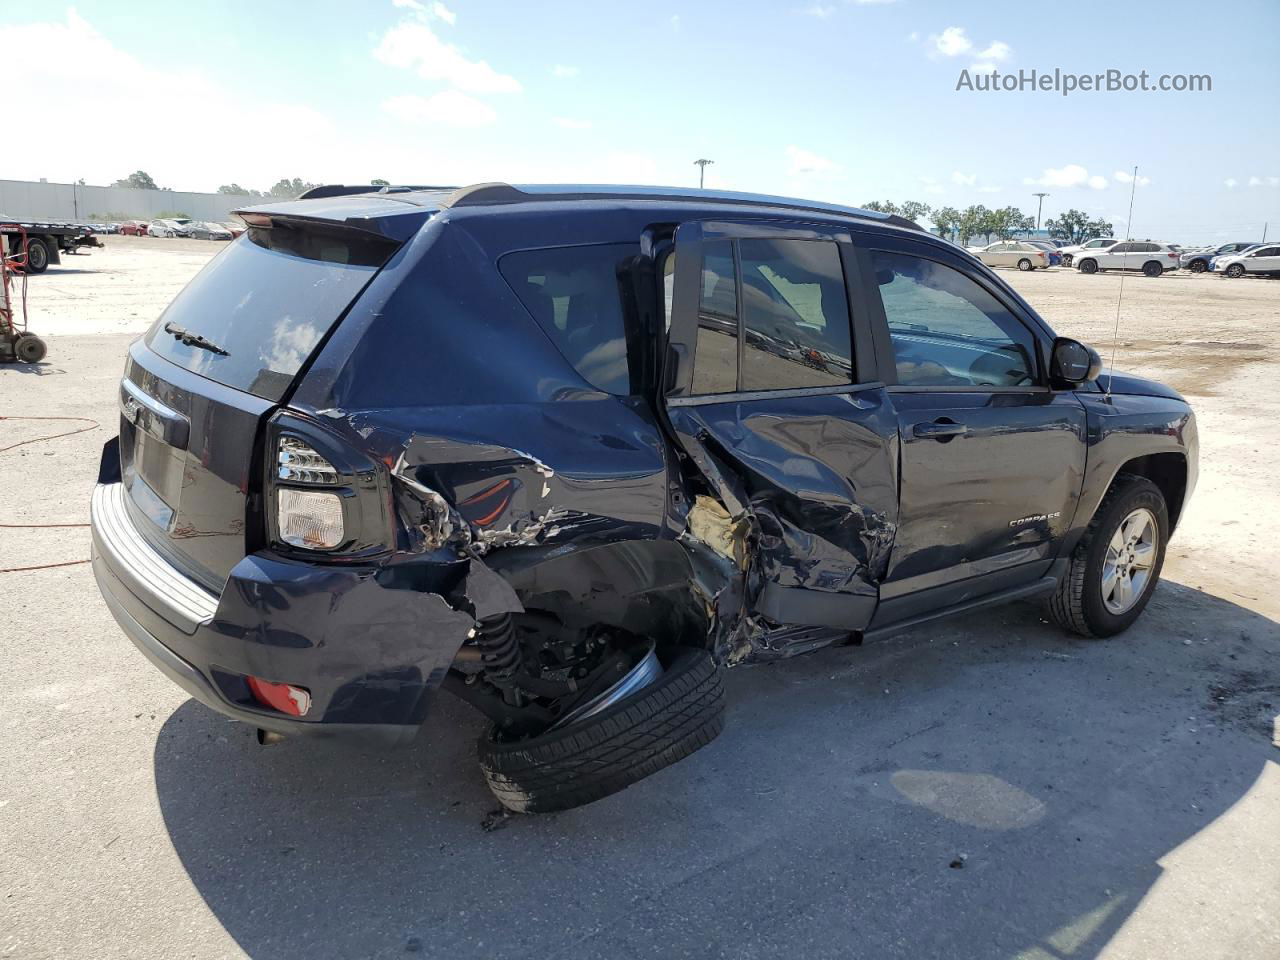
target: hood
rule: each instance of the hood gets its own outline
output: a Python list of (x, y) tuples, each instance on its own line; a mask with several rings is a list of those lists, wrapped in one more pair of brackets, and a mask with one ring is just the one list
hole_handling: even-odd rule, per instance
[(1095, 381), (1100, 390), (1105, 393), (1109, 390), (1115, 394), (1160, 397), (1178, 400), (1185, 402), (1184, 398), (1174, 389), (1158, 381), (1129, 374), (1104, 370)]

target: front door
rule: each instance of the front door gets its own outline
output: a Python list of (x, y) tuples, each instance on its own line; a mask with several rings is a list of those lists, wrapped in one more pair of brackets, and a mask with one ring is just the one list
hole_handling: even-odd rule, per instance
[(849, 309), (862, 297), (846, 234), (833, 227), (771, 223), (688, 223), (676, 233), (667, 359), (664, 373), (666, 413), (677, 439), (732, 516), (748, 518), (756, 545), (749, 558), (752, 610), (781, 625), (812, 625), (853, 631), (867, 626), (878, 601), (878, 585), (887, 570), (897, 522), (897, 420), (884, 385), (878, 382), (866, 311)]
[(1043, 577), (1073, 516), (1085, 465), (1085, 412), (1074, 392), (1049, 389), (1044, 366), (1049, 332), (999, 283), (962, 258), (937, 247), (907, 240), (868, 237), (865, 241), (878, 286), (869, 298), (878, 323), (886, 323), (892, 356), (883, 372), (898, 420), (901, 443), (899, 525), (876, 623), (892, 622), (904, 609), (946, 605)]

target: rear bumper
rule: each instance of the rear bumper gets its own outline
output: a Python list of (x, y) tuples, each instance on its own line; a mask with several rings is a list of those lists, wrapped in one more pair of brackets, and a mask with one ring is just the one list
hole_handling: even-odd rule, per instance
[[(439, 593), (379, 585), (378, 569), (299, 564), (264, 554), (249, 555), (234, 568), (218, 598), (183, 576), (137, 533), (121, 483), (107, 483), (96, 489), (91, 512), (93, 571), (104, 600), (124, 633), (155, 666), (194, 698), (229, 718), (284, 735), (355, 737), (389, 744), (410, 741), (420, 728), (430, 700), (475, 620), (449, 606)], [(303, 686), (312, 693), (309, 715), (299, 719), (259, 705), (248, 692), (246, 676)], [(445, 583), (453, 565), (437, 564), (415, 570), (414, 584)]]

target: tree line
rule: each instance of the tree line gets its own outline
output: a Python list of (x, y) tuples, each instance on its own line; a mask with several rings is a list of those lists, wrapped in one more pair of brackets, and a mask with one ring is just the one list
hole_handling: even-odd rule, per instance
[[(224, 184), (218, 187), (217, 192), (223, 194), (242, 195), (252, 197), (293, 198), (319, 185), (295, 177), (281, 179), (267, 190), (258, 190), (243, 187), (237, 183)], [(147, 172), (139, 170), (126, 177), (113, 181), (112, 186), (151, 190), (161, 189)], [(371, 185), (381, 186), (390, 185), (385, 179), (372, 179)]]
[[(935, 208), (917, 201), (908, 201), (900, 205), (891, 202), (873, 201), (862, 206), (867, 209), (900, 216), (916, 222), (928, 218), (937, 233), (967, 245), (972, 238), (994, 236), (1004, 241), (1035, 228), (1035, 218), (1012, 206), (991, 210), (980, 204), (970, 206), (962, 210), (949, 206)], [(1100, 218), (1093, 218), (1083, 211), (1071, 209), (1044, 223), (1052, 238), (1075, 243), (1097, 236), (1110, 236), (1114, 225)]]

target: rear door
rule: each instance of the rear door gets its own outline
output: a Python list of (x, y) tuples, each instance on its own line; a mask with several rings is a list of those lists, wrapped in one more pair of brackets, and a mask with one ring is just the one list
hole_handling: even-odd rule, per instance
[(1274, 275), (1280, 272), (1280, 246), (1269, 246), (1257, 251), (1244, 261), (1246, 268), (1251, 271)]
[(868, 301), (874, 324), (884, 324), (890, 344), (882, 374), (897, 416), (901, 440), (899, 524), (890, 564), (881, 592), (880, 624), (1043, 577), (1073, 516), (1082, 484), (1086, 450), (1084, 409), (1074, 392), (1050, 389), (1044, 368), (1049, 334), (1001, 285), (966, 259), (937, 246), (897, 237), (869, 236), (854, 241), (866, 245), (876, 283)]
[(883, 384), (879, 383), (867, 316), (849, 305), (859, 303), (862, 271), (845, 234), (835, 227), (773, 221), (689, 223), (677, 230), (667, 359), (664, 374), (666, 414), (679, 442), (733, 516), (750, 516), (758, 540), (751, 560), (755, 611), (778, 623), (858, 630), (869, 622), (878, 600), (878, 583), (886, 571), (897, 520), (897, 424)]
[(375, 235), (325, 225), (276, 222), (270, 229), (255, 227), (219, 253), (176, 297), (145, 337), (132, 345), (119, 395), (121, 414), (121, 475), (135, 527), (177, 567), (212, 591), (220, 592), (231, 569), (246, 554), (247, 520), (255, 509), (250, 500), (262, 471), (257, 440), (263, 417), (278, 405), (316, 347), (397, 246)]

